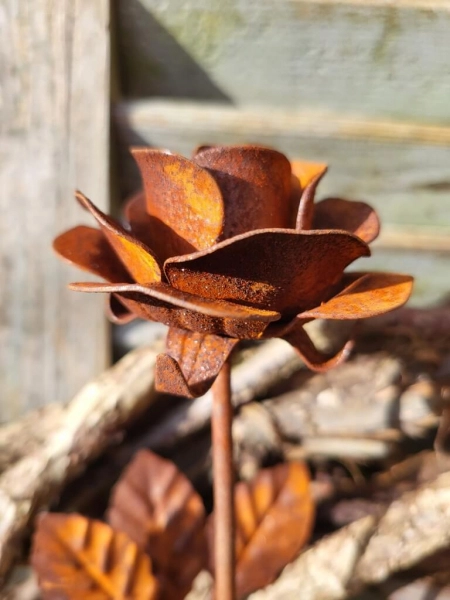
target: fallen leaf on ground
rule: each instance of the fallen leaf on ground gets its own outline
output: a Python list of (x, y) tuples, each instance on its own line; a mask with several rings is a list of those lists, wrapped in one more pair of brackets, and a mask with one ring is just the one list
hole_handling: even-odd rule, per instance
[(152, 564), (150, 558), (144, 553), (123, 533), (114, 531), (109, 525), (74, 514), (67, 515), (45, 513), (38, 518), (36, 532), (34, 537), (31, 562), (37, 574), (43, 600), (134, 600), (155, 600), (160, 597), (158, 593), (158, 583), (152, 573)]
[[(291, 462), (263, 470), (250, 482), (239, 482), (235, 488), (236, 532), (236, 577), (237, 599), (244, 598), (252, 592), (266, 586), (274, 580), (286, 564), (292, 561), (309, 539), (313, 526), (315, 509), (309, 486), (310, 478), (306, 466), (299, 462)], [(213, 571), (213, 514), (209, 526), (210, 555), (211, 565)]]

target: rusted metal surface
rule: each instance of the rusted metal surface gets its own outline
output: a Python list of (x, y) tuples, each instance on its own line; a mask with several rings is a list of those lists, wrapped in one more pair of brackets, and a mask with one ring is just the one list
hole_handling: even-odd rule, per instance
[(107, 512), (107, 520), (114, 530), (126, 533), (151, 560), (153, 573), (160, 585), (158, 600), (183, 600), (189, 591), (196, 576), (207, 564), (207, 542), (205, 534), (205, 509), (201, 498), (183, 473), (178, 470), (175, 464), (147, 450), (140, 450), (127, 467), (112, 491)]
[(115, 531), (105, 523), (76, 514), (41, 513), (38, 518), (37, 526), (32, 549), (31, 562), (38, 577), (42, 600), (49, 600), (59, 598), (69, 600), (83, 599), (88, 600), (96, 600), (108, 598), (132, 598), (136, 600), (156, 600), (161, 597), (159, 582), (153, 574), (151, 558), (143, 551), (123, 531)]
[(189, 257), (175, 257), (166, 261), (165, 272), (170, 284), (178, 289), (197, 295), (207, 289), (209, 296), (218, 299), (227, 299), (240, 304), (277, 311), (286, 319), (294, 316), (309, 307), (314, 307), (330, 296), (333, 289), (339, 282), (346, 266), (361, 256), (371, 255), (368, 246), (358, 238), (345, 232), (335, 231), (313, 231), (299, 232), (283, 229), (270, 229), (246, 233), (222, 242), (207, 250), (193, 254)]
[[(197, 332), (192, 332), (171, 327), (167, 337), (167, 354), (158, 356), (155, 383), (156, 387), (178, 395), (201, 395), (208, 389), (221, 370), (239, 340), (232, 338), (215, 335), (207, 335)], [(187, 389), (180, 393), (176, 386), (185, 381), (187, 382)], [(182, 372), (183, 378), (173, 376), (173, 373), (177, 373), (178, 369)], [(205, 379), (204, 372), (209, 374), (209, 379)]]
[(316, 318), (339, 319), (358, 319), (383, 313), (403, 305), (410, 293), (413, 279), (408, 276), (365, 273), (348, 276), (343, 271), (354, 259), (371, 254), (367, 245), (379, 232), (378, 217), (368, 204), (335, 198), (314, 202), (317, 185), (327, 170), (324, 164), (289, 160), (273, 149), (250, 145), (222, 147), (201, 146), (191, 160), (165, 151), (141, 148), (133, 150), (143, 178), (144, 190), (128, 202), (125, 211), (130, 230), (101, 212), (83, 194), (77, 193), (78, 200), (96, 219), (101, 229), (75, 228), (57, 238), (54, 245), (60, 255), (80, 267), (105, 279), (106, 284), (82, 283), (72, 284), (72, 290), (112, 293), (107, 313), (116, 322), (125, 322), (134, 316), (162, 322), (185, 333), (170, 331), (168, 353), (158, 361), (159, 389), (192, 397), (204, 392), (212, 383), (237, 340), (279, 336), (291, 342), (311, 369), (322, 370), (333, 366), (348, 356), (349, 344), (334, 357), (323, 356), (314, 346), (303, 328), (304, 323)]
[(54, 240), (53, 245), (55, 251), (69, 262), (86, 271), (99, 276), (110, 282), (120, 282), (131, 281), (127, 271), (108, 242), (102, 231), (88, 226), (80, 225), (60, 235)]
[(342, 229), (353, 233), (368, 243), (374, 240), (378, 236), (380, 229), (380, 224), (376, 212), (367, 204), (363, 202), (351, 201), (338, 198), (327, 198), (314, 205), (314, 213), (312, 224), (312, 229)]
[(312, 228), (315, 207), (314, 202), (317, 187), (327, 170), (327, 168), (324, 168), (313, 176), (303, 189), (300, 197), (298, 210), (296, 218), (296, 231), (305, 231)]
[(162, 261), (172, 255), (183, 254), (211, 246), (220, 235), (224, 218), (223, 199), (218, 184), (209, 172), (184, 157), (147, 149), (134, 149), (133, 154), (141, 171), (144, 187), (147, 213), (150, 217), (150, 230)]
[(236, 600), (235, 559), (234, 480), (232, 430), (233, 409), (231, 402), (230, 373), (230, 363), (226, 361), (212, 388), (213, 394), (213, 403), (211, 419), (213, 453), (212, 451), (214, 475), (213, 483), (214, 503), (214, 562), (216, 566), (215, 571), (215, 599), (220, 600)]
[(291, 214), (289, 201), (291, 193), (291, 172), (290, 163), (284, 155), (274, 150), (255, 147), (231, 147), (226, 148), (216, 147), (202, 149), (195, 155), (193, 160), (202, 167), (208, 170), (218, 183), (224, 199), (224, 219), (220, 236), (218, 241), (230, 238), (239, 234), (267, 228), (289, 228)]
[(205, 334), (213, 334), (234, 337), (238, 339), (256, 339), (261, 337), (270, 322), (278, 320), (280, 316), (278, 312), (263, 310), (223, 300), (211, 299), (181, 291), (163, 282), (146, 286), (141, 284), (115, 284), (89, 282), (85, 283), (74, 283), (69, 286), (75, 291), (116, 293), (122, 303), (138, 317), (163, 323), (171, 327), (175, 327)]
[[(253, 480), (238, 482), (235, 487), (235, 496), (236, 532), (235, 538), (236, 572), (236, 594), (237, 600), (247, 599), (252, 592), (264, 588), (276, 579), (285, 565), (290, 564), (310, 539), (315, 519), (315, 502), (310, 484), (310, 476), (305, 463), (293, 461), (260, 470)], [(216, 541), (214, 515), (210, 516), (208, 526), (208, 540), (211, 546)], [(215, 573), (214, 556), (210, 552), (211, 571)], [(303, 596), (297, 593), (297, 597)]]

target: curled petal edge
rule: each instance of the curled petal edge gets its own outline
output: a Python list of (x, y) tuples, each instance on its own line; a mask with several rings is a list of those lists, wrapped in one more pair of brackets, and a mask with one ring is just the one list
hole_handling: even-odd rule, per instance
[(130, 276), (120, 260), (109, 243), (107, 238), (101, 230), (83, 225), (79, 225), (64, 232), (55, 238), (53, 242), (53, 248), (57, 255), (69, 263), (84, 271), (94, 274), (110, 282), (123, 282), (130, 281)]
[(314, 205), (314, 212), (312, 222), (312, 229), (335, 229), (344, 230), (356, 235), (362, 239), (367, 243), (374, 241), (378, 236), (380, 231), (380, 222), (377, 213), (369, 204), (360, 201), (348, 200), (342, 198), (330, 197), (322, 200)]
[(313, 371), (318, 372), (325, 372), (336, 367), (347, 360), (354, 346), (354, 340), (350, 338), (337, 353), (331, 356), (324, 354), (317, 349), (309, 336), (303, 327), (304, 321), (299, 319), (295, 319), (291, 327), (281, 337), (294, 347), (307, 367)]
[(406, 303), (411, 294), (413, 285), (413, 276), (393, 273), (375, 273), (347, 273), (347, 280), (351, 282), (340, 293), (321, 305), (303, 312), (297, 316), (302, 319), (335, 319), (339, 320), (368, 318), (380, 315), (400, 307)]
[[(344, 270), (351, 262), (363, 256), (370, 256), (370, 249), (363, 240), (345, 231), (329, 230), (305, 231), (299, 232), (289, 229), (263, 229), (244, 233), (218, 243), (206, 250), (167, 259), (164, 265), (164, 271), (167, 279), (174, 288), (200, 296), (204, 294), (211, 298), (225, 298), (229, 301), (275, 311), (283, 314), (284, 318), (294, 317), (299, 313), (311, 306), (316, 306), (340, 281)], [(244, 255), (249, 260), (241, 260)]]
[(136, 319), (138, 315), (136, 315), (125, 306), (115, 294), (109, 294), (106, 300), (106, 304), (105, 309), (106, 315), (109, 321), (117, 325), (124, 325), (129, 323)]
[(159, 282), (161, 279), (161, 270), (157, 259), (152, 250), (132, 235), (131, 235), (109, 216), (105, 214), (99, 209), (85, 196), (81, 192), (77, 191), (75, 195), (79, 203), (96, 219), (108, 241), (128, 271), (136, 281), (143, 283), (154, 282)]
[(328, 169), (328, 165), (324, 163), (320, 163), (302, 160), (298, 159), (290, 160), (292, 173), (297, 180), (302, 190), (306, 188), (317, 175), (322, 175), (326, 173)]
[(170, 327), (167, 339), (167, 353), (157, 356), (155, 376), (155, 386), (158, 391), (188, 398), (194, 398), (204, 394), (212, 385), (222, 367), (239, 340), (213, 335), (206, 335)]
[(316, 190), (318, 185), (326, 173), (328, 169), (325, 165), (322, 171), (315, 175), (303, 190), (300, 200), (296, 222), (296, 230), (299, 231), (311, 230), (314, 216), (314, 203)]

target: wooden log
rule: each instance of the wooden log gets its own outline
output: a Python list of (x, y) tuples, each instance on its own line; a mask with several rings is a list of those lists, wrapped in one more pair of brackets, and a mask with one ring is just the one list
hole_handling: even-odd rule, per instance
[(2, 265), (0, 345), (0, 421), (8, 421), (31, 409), (56, 401), (67, 401), (91, 377), (104, 369), (109, 361), (108, 332), (99, 298), (83, 298), (66, 290), (66, 283), (73, 278), (73, 272), (54, 257), (51, 248), (52, 239), (56, 234), (81, 221), (84, 215), (73, 198), (74, 188), (80, 188), (102, 208), (108, 208), (109, 82), (109, 2), (84, 0), (9, 0), (0, 6), (0, 22), (2, 30), (0, 52), (0, 76), (2, 83), (2, 126), (0, 171), (1, 211), (0, 259)]

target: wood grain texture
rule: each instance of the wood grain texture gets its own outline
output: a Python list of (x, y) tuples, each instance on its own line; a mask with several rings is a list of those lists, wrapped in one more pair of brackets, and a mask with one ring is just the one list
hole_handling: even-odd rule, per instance
[(118, 0), (118, 18), (122, 73), (125, 94), (133, 97), (154, 96), (223, 101), (239, 105), (272, 106), (301, 109), (312, 107), (349, 114), (433, 123), (450, 122), (448, 101), (450, 86), (447, 57), (450, 53), (450, 4), (445, 0), (252, 0), (166, 0)]
[(54, 401), (67, 400), (92, 376), (104, 368), (108, 359), (107, 338), (109, 332), (102, 316), (101, 299), (81, 297), (66, 290), (66, 283), (73, 278), (73, 271), (58, 261), (51, 251), (51, 240), (57, 233), (86, 218), (73, 198), (74, 188), (79, 187), (105, 209), (108, 203), (109, 71), (109, 4), (107, 0), (7, 0), (0, 5), (0, 65), (2, 125), (0, 148), (1, 229), (0, 242), (1, 273), (0, 370), (0, 421), (9, 420), (29, 409)]

